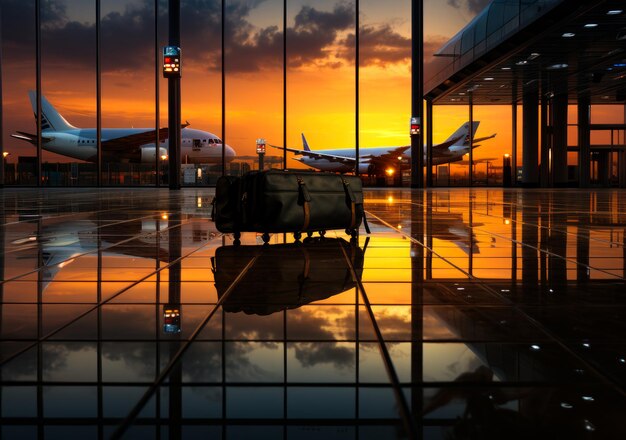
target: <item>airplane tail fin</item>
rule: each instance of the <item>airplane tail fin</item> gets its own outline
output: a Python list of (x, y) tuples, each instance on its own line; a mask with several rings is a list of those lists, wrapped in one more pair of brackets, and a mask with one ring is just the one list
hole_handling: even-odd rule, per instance
[[(464, 145), (469, 145), (469, 122), (466, 122), (449, 137), (444, 143), (449, 143), (458, 145), (459, 141)], [(473, 136), (476, 132), (481, 121), (473, 121)]]
[[(42, 104), (42, 132), (57, 131), (65, 131), (75, 129), (77, 129), (69, 123), (50, 103), (42, 94), (41, 98)], [(36, 92), (31, 89), (28, 93), (33, 111), (36, 117), (37, 108), (36, 97)]]
[(311, 151), (307, 141), (304, 134), (302, 133), (301, 133), (303, 145), (303, 149), (306, 151)]

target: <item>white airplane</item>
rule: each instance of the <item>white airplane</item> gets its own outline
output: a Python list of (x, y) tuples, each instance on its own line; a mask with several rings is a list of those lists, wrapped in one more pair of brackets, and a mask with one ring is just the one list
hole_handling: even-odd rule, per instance
[[(410, 146), (373, 147), (360, 149), (359, 166), (359, 173), (373, 175), (394, 174), (396, 171), (409, 168), (410, 154)], [(306, 165), (322, 171), (339, 172), (350, 172), (355, 170), (355, 149), (337, 149), (311, 150), (303, 133), (302, 135), (303, 149), (284, 148), (300, 156), (293, 158)], [(466, 122), (445, 141), (432, 147), (433, 165), (438, 165), (462, 160), (464, 155), (469, 153), (469, 122)], [(473, 139), (473, 148), (479, 147), (476, 143), (489, 139), (494, 138), (496, 134), (486, 137)], [(473, 124), (473, 131), (475, 135), (480, 122), (476, 120)], [(269, 145), (275, 148), (284, 149), (280, 146)], [(426, 153), (424, 153), (424, 161), (426, 164)]]
[[(42, 95), (42, 149), (83, 161), (95, 162), (97, 158), (96, 128), (79, 128), (72, 125)], [(104, 162), (112, 162), (155, 163), (157, 151), (155, 147), (156, 130), (152, 128), (102, 128), (101, 133), (102, 156)], [(181, 157), (183, 162), (208, 164), (221, 162), (222, 142), (219, 137), (209, 132), (188, 128), (184, 123), (181, 135)], [(168, 159), (168, 128), (160, 128), (159, 133), (160, 144), (157, 152), (162, 159)], [(12, 137), (29, 142), (36, 145), (38, 135), (17, 131)], [(230, 146), (225, 145), (225, 162), (231, 162), (237, 154)], [(34, 113), (36, 114), (36, 95), (34, 91), (28, 91)]]

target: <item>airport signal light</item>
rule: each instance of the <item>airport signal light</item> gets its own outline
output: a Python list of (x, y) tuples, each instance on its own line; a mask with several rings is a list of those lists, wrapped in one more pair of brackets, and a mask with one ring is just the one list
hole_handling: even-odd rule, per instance
[(166, 78), (181, 78), (181, 51), (180, 47), (174, 46), (165, 46), (163, 49), (163, 76)]
[(421, 131), (421, 123), (420, 118), (416, 117), (412, 117), (410, 123), (410, 134), (411, 136), (416, 135), (420, 135)]

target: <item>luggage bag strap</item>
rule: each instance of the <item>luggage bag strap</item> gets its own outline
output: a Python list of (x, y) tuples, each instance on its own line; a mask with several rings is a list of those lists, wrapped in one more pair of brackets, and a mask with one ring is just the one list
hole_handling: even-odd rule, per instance
[(303, 181), (302, 177), (298, 176), (297, 175), (297, 179), (299, 188), (299, 192), (302, 197), (303, 202), (304, 216), (304, 220), (302, 228), (302, 231), (307, 231), (310, 223), (310, 205), (311, 197), (309, 192), (304, 181)]
[(371, 233), (369, 227), (366, 217), (364, 209), (363, 203), (356, 204), (356, 197), (353, 190), (346, 179), (342, 176), (342, 181), (344, 189), (350, 200), (351, 204), (351, 212), (352, 216), (351, 220), (350, 229), (355, 227), (357, 222), (356, 215), (357, 205), (362, 217), (363, 221), (366, 232), (369, 234)]

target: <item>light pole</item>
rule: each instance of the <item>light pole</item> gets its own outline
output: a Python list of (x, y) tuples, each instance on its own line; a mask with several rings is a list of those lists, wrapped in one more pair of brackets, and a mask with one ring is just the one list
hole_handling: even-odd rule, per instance
[(264, 157), (266, 150), (266, 143), (265, 139), (261, 138), (260, 138), (256, 140), (256, 151), (259, 157), (258, 162), (259, 167), (259, 171), (262, 171), (264, 168)]
[(2, 187), (5, 183), (6, 176), (6, 172), (7, 158), (10, 154), (9, 152), (3, 151), (2, 154), (2, 169), (0, 172), (1, 179), (0, 182), (0, 187)]

